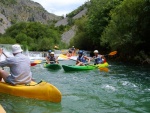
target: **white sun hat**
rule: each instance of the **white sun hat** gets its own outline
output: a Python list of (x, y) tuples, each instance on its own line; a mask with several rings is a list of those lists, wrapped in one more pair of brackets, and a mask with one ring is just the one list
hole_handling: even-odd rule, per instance
[(12, 44), (12, 53), (19, 53), (23, 51), (21, 48), (22, 47), (18, 44), (14, 44), (13, 46)]
[(98, 50), (94, 50), (94, 53), (99, 53), (99, 51)]

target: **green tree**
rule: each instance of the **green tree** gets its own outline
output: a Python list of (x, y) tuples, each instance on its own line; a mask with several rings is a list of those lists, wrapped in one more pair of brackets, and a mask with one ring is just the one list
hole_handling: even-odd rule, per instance
[(94, 49), (101, 48), (102, 50), (102, 46), (100, 44), (100, 40), (102, 33), (104, 30), (104, 29), (108, 24), (111, 19), (110, 14), (109, 16), (110, 11), (118, 5), (123, 0), (91, 0), (91, 6), (89, 10), (89, 14), (88, 17), (89, 15), (88, 26), (87, 24), (88, 29), (87, 29), (89, 34), (88, 34), (91, 38), (92, 36), (92, 42), (91, 40), (92, 45), (96, 48)]
[(45, 49), (45, 45), (43, 49), (42, 46), (37, 46), (37, 45), (40, 41), (40, 45), (43, 40), (43, 37), (45, 41), (45, 38), (51, 40), (51, 41), (53, 45), (56, 44), (58, 45), (61, 41), (60, 38), (60, 32), (55, 28), (53, 27), (55, 26), (50, 26), (42, 24), (38, 22), (19, 22), (21, 23), (17, 23), (12, 26), (6, 30), (5, 36), (9, 36), (16, 40), (17, 42), (18, 43), (19, 43), (25, 46), (29, 46), (27, 47), (31, 50), (41, 50)]
[(52, 38), (44, 38), (38, 41), (38, 50), (44, 50), (42, 51), (52, 49), (54, 46), (54, 42)]
[(116, 7), (110, 14), (111, 16), (111, 20), (108, 26), (106, 27), (101, 39), (101, 44), (104, 46), (108, 45), (111, 49), (119, 50), (123, 57), (127, 56), (133, 59), (133, 57), (137, 55), (141, 51), (148, 51), (149, 49), (148, 40), (149, 40), (146, 35), (150, 32), (150, 26), (149, 28), (150, 23), (149, 21), (150, 11), (149, 9), (145, 10), (146, 7), (148, 7), (148, 1), (146, 0), (145, 1), (141, 0), (124, 0), (121, 4)]
[(3, 44), (15, 44), (16, 42), (16, 40), (11, 38), (12, 37), (6, 36), (8, 37), (0, 37), (0, 43)]

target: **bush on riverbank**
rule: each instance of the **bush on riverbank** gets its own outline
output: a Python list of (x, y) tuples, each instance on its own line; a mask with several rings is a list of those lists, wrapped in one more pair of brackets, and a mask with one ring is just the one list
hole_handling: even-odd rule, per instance
[(17, 23), (13, 25), (9, 28), (7, 29), (5, 34), (0, 36), (0, 39), (1, 43), (5, 44), (9, 44), (18, 43), (24, 46), (24, 47), (28, 46), (28, 49), (31, 50), (38, 51), (42, 51), (52, 49), (54, 48), (54, 45), (58, 45), (62, 43), (60, 37), (60, 33), (55, 27), (46, 25), (36, 22), (20, 22), (22, 23)]

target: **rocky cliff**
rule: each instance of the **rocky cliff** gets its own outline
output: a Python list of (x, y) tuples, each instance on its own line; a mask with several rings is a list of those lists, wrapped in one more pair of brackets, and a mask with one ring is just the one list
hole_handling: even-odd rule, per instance
[[(68, 30), (69, 31), (64, 32), (61, 36), (62, 41), (67, 44), (69, 44), (70, 40), (74, 37), (76, 33), (76, 29), (77, 29), (75, 25)], [(83, 10), (78, 13), (73, 17), (71, 18), (75, 20), (81, 18), (86, 15), (87, 11), (87, 8), (84, 8)], [(64, 26), (68, 25), (68, 17), (67, 17), (63, 19), (58, 21), (55, 25), (56, 27), (59, 26), (63, 25)]]
[(0, 14), (0, 33), (2, 33), (2, 35), (5, 31), (5, 29), (11, 26), (11, 24), (3, 14)]
[[(57, 21), (61, 18), (60, 17), (53, 14), (49, 13), (38, 3), (34, 2), (30, 0), (0, 0), (0, 33), (4, 33), (4, 29), (5, 29), (11, 25), (12, 24), (17, 23), (15, 22), (25, 21), (40, 22), (44, 24), (49, 24), (53, 21)], [(2, 27), (3, 26), (5, 27)]]

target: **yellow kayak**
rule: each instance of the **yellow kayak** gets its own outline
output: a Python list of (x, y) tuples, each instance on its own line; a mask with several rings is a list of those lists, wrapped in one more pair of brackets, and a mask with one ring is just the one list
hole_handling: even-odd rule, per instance
[(0, 82), (0, 92), (3, 93), (11, 94), (11, 95), (24, 97), (36, 99), (48, 101), (53, 102), (57, 102), (55, 103), (61, 102), (61, 93), (56, 87), (51, 84), (44, 81), (42, 81), (38, 83), (32, 81), (29, 85), (19, 85), (13, 86), (8, 84), (4, 82)]
[(41, 60), (34, 60), (33, 63), (35, 63), (39, 64), (43, 61)]
[(0, 113), (6, 113), (6, 112), (2, 106), (0, 104)]
[(70, 58), (65, 55), (61, 54), (58, 56), (58, 60), (70, 60), (68, 59)]

